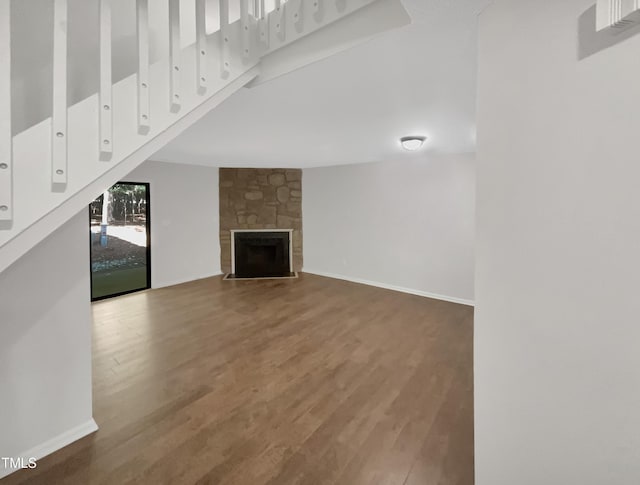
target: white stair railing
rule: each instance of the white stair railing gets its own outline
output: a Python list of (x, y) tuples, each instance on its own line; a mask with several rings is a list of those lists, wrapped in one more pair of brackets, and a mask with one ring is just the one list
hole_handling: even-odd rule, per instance
[[(407, 23), (398, 12), (406, 13), (398, 0), (239, 0), (239, 19), (230, 22), (230, 0), (219, 0), (214, 12), (208, 10), (208, 0), (192, 0), (195, 13), (192, 44), (184, 46), (180, 15), (185, 2), (168, 0), (167, 26), (150, 25), (150, 5), (157, 9), (158, 5), (146, 0), (135, 0), (137, 63), (135, 74), (113, 83), (112, 33), (119, 20), (114, 14), (112, 0), (99, 0), (99, 85), (96, 94), (68, 108), (67, 49), (68, 0), (53, 0), (53, 38), (52, 117), (12, 137), (11, 128), (11, 77), (10, 0), (0, 0), (0, 100), (0, 271), (53, 230), (72, 210), (76, 211), (125, 174), (236, 90), (255, 79), (260, 72), (263, 60), (282, 48), (364, 7), (379, 5), (371, 29), (362, 23), (356, 26), (366, 35)], [(151, 63), (151, 34), (168, 36), (169, 52)], [(207, 34), (207, 15), (219, 16), (219, 30)], [(293, 63), (283, 63), (282, 73), (305, 64), (297, 50)], [(396, 18), (390, 21), (380, 5), (394, 5)], [(358, 33), (345, 35), (343, 28), (339, 37), (346, 45), (358, 38)], [(311, 44), (310, 62), (318, 58), (316, 51), (324, 52), (317, 42)], [(328, 34), (321, 38), (330, 44), (333, 40)], [(17, 247), (19, 237), (26, 242)], [(270, 62), (270, 76), (275, 71)]]
[(181, 59), (182, 54), (181, 43), (180, 18), (180, 0), (169, 0), (169, 23), (170, 27), (169, 31), (170, 51), (169, 68), (170, 90), (169, 98), (172, 112), (177, 112), (182, 108), (181, 91), (181, 80), (182, 76), (180, 70), (182, 66)]
[(148, 0), (136, 0), (136, 30), (138, 57), (137, 82), (137, 115), (138, 133), (142, 135), (148, 135), (150, 128), (150, 93), (148, 88), (150, 71), (149, 50)]
[(208, 82), (207, 79), (209, 74), (207, 61), (208, 51), (206, 27), (206, 0), (196, 0), (196, 58), (197, 70), (196, 74), (198, 94), (202, 95), (206, 94)]
[(229, 74), (231, 62), (231, 52), (230, 47), (229, 2), (222, 0), (219, 4), (220, 34), (221, 34), (220, 49), (220, 73), (223, 78), (227, 78)]
[(259, 40), (263, 47), (261, 48), (268, 49), (269, 45), (268, 25), (268, 18), (267, 13), (265, 9), (265, 0), (259, 0), (259, 5), (258, 36)]
[(596, 6), (596, 29), (599, 31), (609, 31), (615, 35), (640, 24), (640, 0), (598, 0)]
[(113, 153), (112, 147), (113, 129), (112, 102), (112, 31), (111, 0), (100, 0), (100, 7), (99, 11), (100, 19), (100, 31), (99, 36), (100, 54), (100, 74), (99, 97), (100, 120), (99, 123), (99, 142), (100, 160), (105, 161), (111, 161)]
[(0, 71), (0, 229), (11, 229), (13, 218), (13, 183), (12, 131), (11, 120), (11, 52), (10, 29), (10, 1), (1, 1), (0, 6), (0, 63), (3, 67)]
[(61, 192), (65, 190), (68, 182), (68, 136), (67, 83), (67, 37), (68, 9), (67, 0), (54, 0), (53, 35), (53, 96), (51, 142), (51, 180), (52, 190)]

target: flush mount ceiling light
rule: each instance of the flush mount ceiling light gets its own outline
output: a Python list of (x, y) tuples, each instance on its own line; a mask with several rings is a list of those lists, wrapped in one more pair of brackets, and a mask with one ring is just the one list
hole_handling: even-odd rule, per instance
[(416, 151), (420, 149), (423, 145), (427, 138), (423, 136), (405, 136), (400, 139), (401, 144), (403, 148), (409, 151)]

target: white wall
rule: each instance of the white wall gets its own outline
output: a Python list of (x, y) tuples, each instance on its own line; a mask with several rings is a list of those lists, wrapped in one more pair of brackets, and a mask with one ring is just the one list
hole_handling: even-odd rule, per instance
[(404, 289), (409, 291), (469, 302), (473, 300), (475, 163), (473, 155), (438, 156), (425, 154), (414, 158), (401, 158), (388, 162), (309, 169), (303, 171), (304, 270)]
[(135, 182), (149, 182), (151, 199), (151, 237), (152, 287), (157, 288), (220, 274), (219, 218), (218, 169), (207, 167), (148, 161), (125, 177), (126, 181)]
[[(59, 229), (0, 275), (0, 457), (27, 457), (46, 453), (73, 440), (93, 430), (91, 392), (91, 322), (89, 282), (88, 212), (83, 211)], [(0, 477), (5, 474), (4, 464), (0, 461)]]
[(593, 0), (498, 1), (481, 16), (479, 73), (476, 319), (475, 328), (476, 485), (630, 485), (640, 483), (640, 238), (640, 165), (639, 160), (640, 34), (579, 60), (580, 47), (598, 41), (593, 31)]

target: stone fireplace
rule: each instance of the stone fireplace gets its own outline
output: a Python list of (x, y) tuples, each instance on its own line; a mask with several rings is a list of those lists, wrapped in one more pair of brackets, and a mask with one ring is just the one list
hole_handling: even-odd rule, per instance
[(302, 171), (291, 169), (246, 169), (220, 168), (219, 173), (221, 268), (225, 274), (241, 272), (245, 275), (250, 274), (270, 276), (287, 272), (301, 271), (303, 262), (302, 241), (302, 193), (301, 189)]

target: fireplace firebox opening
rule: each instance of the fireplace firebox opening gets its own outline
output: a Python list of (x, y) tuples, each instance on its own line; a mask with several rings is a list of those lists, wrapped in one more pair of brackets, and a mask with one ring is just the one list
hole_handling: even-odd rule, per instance
[(271, 229), (267, 230), (231, 230), (232, 254), (232, 272), (226, 279), (278, 278), (290, 278), (298, 276), (292, 270), (293, 265), (292, 258), (292, 236), (293, 230), (280, 230)]

